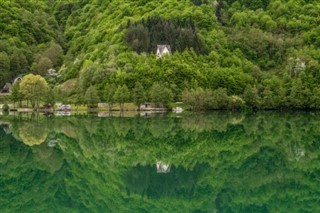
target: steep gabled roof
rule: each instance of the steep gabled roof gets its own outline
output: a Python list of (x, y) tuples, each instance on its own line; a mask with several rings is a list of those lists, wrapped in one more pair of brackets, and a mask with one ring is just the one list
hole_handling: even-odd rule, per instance
[(171, 49), (170, 45), (157, 45), (157, 56), (158, 58), (161, 57), (166, 54), (171, 53)]

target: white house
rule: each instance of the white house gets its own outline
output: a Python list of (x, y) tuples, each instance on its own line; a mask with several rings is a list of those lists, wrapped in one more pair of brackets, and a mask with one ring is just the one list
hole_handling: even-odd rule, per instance
[(171, 54), (171, 49), (170, 45), (157, 45), (157, 51), (156, 53), (157, 59), (163, 57), (164, 55)]

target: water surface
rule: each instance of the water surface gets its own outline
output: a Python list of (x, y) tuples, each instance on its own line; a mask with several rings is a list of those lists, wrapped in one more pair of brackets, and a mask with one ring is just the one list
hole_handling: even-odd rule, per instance
[(148, 117), (108, 117), (102, 118), (94, 116), (47, 117), (35, 115), (0, 116), (0, 212), (180, 212), (320, 212), (320, 113), (260, 113), (247, 115), (243, 114), (216, 112), (218, 113), (189, 114)]

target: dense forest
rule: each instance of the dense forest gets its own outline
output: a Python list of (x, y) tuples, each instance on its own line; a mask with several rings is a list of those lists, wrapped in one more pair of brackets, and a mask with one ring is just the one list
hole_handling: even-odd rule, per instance
[[(140, 102), (144, 100), (157, 102), (170, 101), (182, 101), (192, 109), (236, 109), (246, 107), (258, 109), (320, 109), (320, 72), (319, 68), (320, 54), (320, 2), (312, 0), (171, 0), (152, 1), (140, 0), (135, 1), (119, 0), (46, 0), (36, 1), (6, 0), (0, 2), (0, 86), (12, 81), (17, 75), (29, 73), (39, 74), (46, 77), (50, 87), (58, 91), (57, 99), (62, 98), (70, 102), (78, 103), (85, 102), (83, 94), (98, 94), (101, 101), (111, 102), (118, 90), (118, 95), (124, 91), (129, 95), (123, 101)], [(170, 45), (172, 53), (157, 60), (155, 53), (159, 44)], [(58, 75), (47, 75), (49, 69), (55, 69)], [(163, 95), (160, 91), (167, 91)]]

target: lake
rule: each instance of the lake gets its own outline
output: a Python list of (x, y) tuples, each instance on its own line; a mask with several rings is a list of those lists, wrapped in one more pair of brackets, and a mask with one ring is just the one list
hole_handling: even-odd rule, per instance
[(320, 113), (314, 112), (283, 113), (273, 112), (262, 112), (250, 114), (222, 112), (212, 113), (188, 113), (138, 117), (99, 117), (94, 115), (86, 116), (57, 116), (49, 117), (27, 114), (0, 116), (0, 212), (137, 212), (208, 212), (212, 213), (219, 212), (320, 212)]

